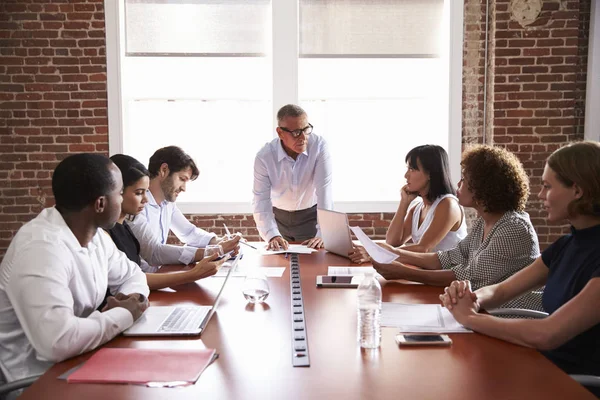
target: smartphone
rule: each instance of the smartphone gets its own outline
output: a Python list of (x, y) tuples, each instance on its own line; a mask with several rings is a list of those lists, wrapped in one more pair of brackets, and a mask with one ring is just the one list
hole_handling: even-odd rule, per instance
[(396, 341), (399, 346), (448, 346), (452, 344), (452, 340), (446, 335), (432, 334), (397, 334), (396, 337)]
[(316, 287), (327, 287), (350, 288), (356, 288), (359, 284), (363, 277), (361, 276), (326, 276), (320, 275), (316, 277)]
[(226, 258), (228, 259), (233, 256), (233, 252), (235, 251), (231, 251), (229, 252), (224, 254), (216, 258), (214, 261), (218, 261), (223, 259)]

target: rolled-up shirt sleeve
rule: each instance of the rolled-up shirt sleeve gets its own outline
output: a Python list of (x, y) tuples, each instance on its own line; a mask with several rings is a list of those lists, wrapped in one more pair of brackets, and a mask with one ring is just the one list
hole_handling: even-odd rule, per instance
[[(31, 242), (31, 251), (22, 251), (14, 263), (20, 267), (14, 269), (6, 289), (7, 294), (23, 329), (28, 339), (37, 353), (37, 358), (45, 361), (58, 362), (91, 350), (108, 341), (133, 324), (133, 318), (130, 312), (124, 308), (117, 307), (103, 313), (95, 311), (85, 318), (74, 316), (74, 300), (69, 288), (70, 276), (69, 268), (73, 268), (71, 264), (65, 262), (65, 257), (70, 256), (59, 247), (47, 242)], [(45, 255), (43, 261), (39, 258), (40, 253)], [(45, 268), (39, 268), (42, 261)], [(141, 286), (136, 285), (136, 289), (141, 290)]]
[(132, 231), (140, 244), (140, 256), (152, 267), (168, 264), (188, 264), (193, 261), (197, 248), (186, 246), (179, 246), (163, 244), (142, 213), (141, 212), (129, 225)]
[(281, 236), (277, 226), (273, 212), (273, 207), (271, 197), (271, 183), (266, 166), (260, 158), (260, 153), (255, 157), (254, 170), (253, 201), (253, 214), (255, 222), (261, 238), (268, 242), (274, 237)]
[(437, 254), (443, 270), (453, 269), (453, 267), (466, 264), (468, 261), (469, 256), (468, 252), (469, 244), (471, 240), (471, 233), (464, 238), (464, 239), (460, 241), (456, 247), (452, 249), (444, 251), (438, 251)]
[[(196, 249), (206, 247), (215, 236), (216, 238), (216, 234), (208, 232), (202, 229), (197, 227), (190, 222), (177, 207), (174, 207), (173, 213), (170, 227), (174, 234), (178, 237), (180, 241), (193, 248), (192, 257), (190, 260), (183, 263), (188, 264), (192, 259)], [(186, 254), (192, 250), (186, 249), (182, 254)]]

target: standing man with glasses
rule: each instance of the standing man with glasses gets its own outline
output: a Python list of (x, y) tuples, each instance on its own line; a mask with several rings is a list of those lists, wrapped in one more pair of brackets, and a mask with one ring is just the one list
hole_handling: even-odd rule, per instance
[(306, 112), (300, 106), (289, 104), (281, 108), (277, 114), (278, 126), (276, 130), (278, 137), (265, 145), (256, 155), (254, 167), (253, 209), (258, 231), (263, 239), (268, 242), (268, 249), (288, 249), (288, 241), (299, 241), (312, 248), (322, 248), (323, 244), (317, 224), (317, 208), (333, 210), (332, 189), (332, 167), (330, 154), (325, 140), (313, 133), (313, 126), (309, 123)]

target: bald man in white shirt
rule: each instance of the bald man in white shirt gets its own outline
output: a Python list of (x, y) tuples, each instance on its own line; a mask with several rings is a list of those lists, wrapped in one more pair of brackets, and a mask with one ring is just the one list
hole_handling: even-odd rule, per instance
[(260, 236), (268, 243), (268, 249), (288, 249), (288, 241), (297, 241), (313, 248), (321, 248), (323, 244), (317, 225), (317, 208), (333, 210), (332, 189), (332, 162), (326, 141), (321, 137), (313, 133), (313, 127), (308, 121), (308, 116), (302, 108), (296, 105), (288, 104), (279, 110), (277, 116), (278, 124), (277, 131), (278, 137), (265, 145), (258, 153), (255, 159), (253, 196), (254, 217)]
[[(149, 290), (144, 273), (117, 248), (111, 239), (101, 228), (108, 229), (114, 225), (120, 215), (123, 185), (120, 171), (108, 158), (97, 154), (78, 154), (67, 157), (57, 166), (52, 179), (52, 187), (56, 202), (55, 207), (45, 209), (35, 218), (23, 226), (14, 237), (0, 266), (0, 378), (9, 382), (42, 373), (55, 363), (91, 350), (105, 343), (132, 325), (146, 309)], [(96, 309), (104, 300), (108, 288), (113, 295), (101, 312)]]

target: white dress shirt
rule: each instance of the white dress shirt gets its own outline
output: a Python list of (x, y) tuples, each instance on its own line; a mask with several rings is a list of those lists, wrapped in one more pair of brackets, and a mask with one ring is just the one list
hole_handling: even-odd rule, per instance
[(321, 137), (311, 133), (309, 137), (306, 151), (298, 155), (296, 160), (289, 156), (282, 147), (281, 139), (277, 138), (266, 144), (256, 155), (254, 167), (253, 207), (254, 211), (254, 217), (260, 236), (267, 241), (280, 234), (272, 211), (273, 207), (288, 211), (293, 211), (307, 209), (317, 204), (317, 208), (333, 210), (332, 187), (332, 162), (326, 141)]
[(20, 229), (12, 241), (0, 266), (0, 363), (4, 377), (8, 382), (44, 372), (55, 363), (91, 350), (105, 343), (133, 324), (133, 317), (126, 308), (117, 307), (101, 313), (95, 309), (103, 302), (108, 287), (114, 293), (121, 292), (125, 294), (138, 293), (148, 296), (149, 290), (144, 273), (120, 251), (116, 247), (111, 239), (102, 229), (98, 230), (87, 247), (82, 247), (56, 208), (47, 208)]
[[(183, 215), (174, 202), (169, 202), (165, 200), (158, 204), (150, 191), (147, 191), (148, 202), (143, 211), (134, 218), (129, 225), (140, 244), (140, 255), (149, 265), (154, 267), (166, 264), (190, 264), (194, 259), (197, 249), (206, 247), (215, 235), (205, 231), (195, 226)], [(166, 245), (168, 234), (171, 229), (180, 241), (186, 244), (185, 246)], [(150, 272), (154, 269), (142, 265), (142, 269), (146, 272)]]

